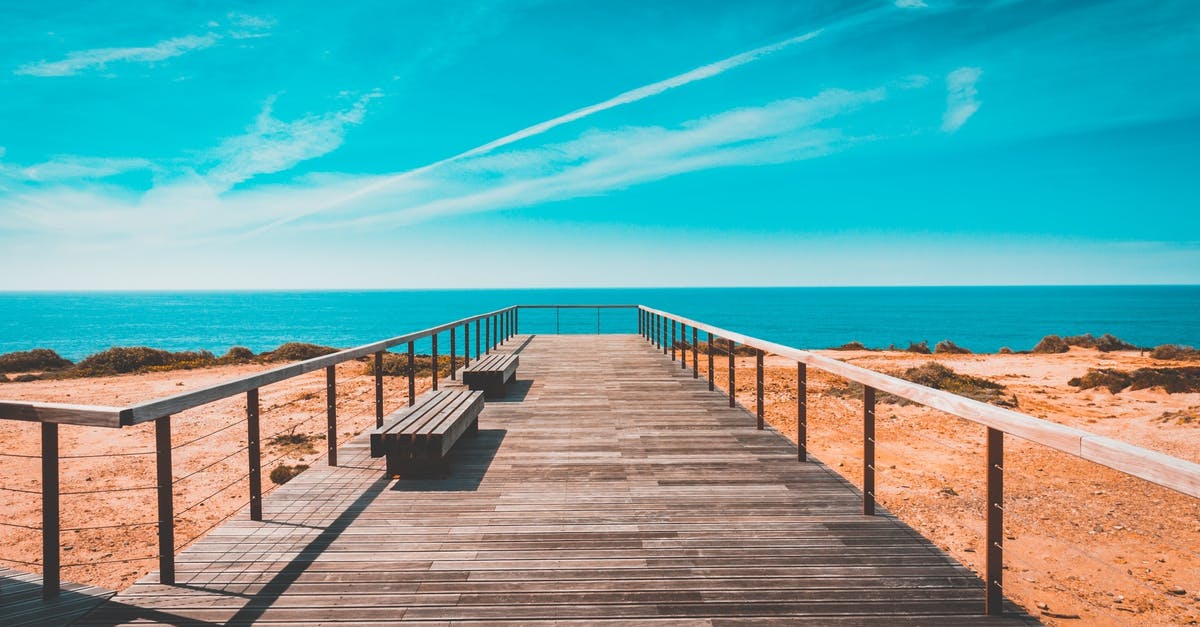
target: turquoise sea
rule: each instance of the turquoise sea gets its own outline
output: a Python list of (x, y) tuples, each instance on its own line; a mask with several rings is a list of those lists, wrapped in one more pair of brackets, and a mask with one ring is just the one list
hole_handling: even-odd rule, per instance
[[(1028, 350), (1045, 334), (1111, 333), (1140, 346), (1170, 343), (1200, 345), (1200, 286), (729, 288), (565, 289), (354, 291), (0, 293), (0, 353), (48, 347), (73, 360), (112, 346), (144, 345), (171, 350), (209, 350), (219, 355), (235, 344), (263, 352), (290, 340), (346, 347), (397, 335), (512, 304), (641, 303), (765, 339), (801, 348), (822, 348), (857, 340), (873, 346), (948, 339), (976, 351), (993, 351), (1003, 346)], [(595, 310), (525, 311), (521, 314), (522, 333), (593, 333), (598, 329)], [(606, 333), (636, 332), (634, 312), (607, 310), (600, 314), (599, 329)]]

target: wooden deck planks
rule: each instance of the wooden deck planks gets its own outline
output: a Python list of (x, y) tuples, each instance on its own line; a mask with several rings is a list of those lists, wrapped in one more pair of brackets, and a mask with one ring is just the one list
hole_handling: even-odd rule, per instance
[(797, 464), (793, 446), (776, 432), (755, 430), (755, 420), (635, 336), (518, 336), (506, 346), (523, 346), (516, 395), (484, 406), (478, 436), (462, 440), (451, 454), (451, 475), (445, 479), (386, 480), (381, 461), (369, 458), (365, 435), (340, 449), (341, 467), (314, 467), (264, 499), (264, 523), (240, 517), (223, 525), (177, 557), (178, 586), (161, 586), (151, 574), (79, 622), (88, 625), (165, 622), (180, 624), (462, 622), (512, 621), (521, 624), (563, 621), (712, 625), (751, 622), (786, 625), (807, 617), (823, 624), (1028, 624), (1029, 616), (984, 617), (980, 579), (888, 514), (864, 518), (858, 493), (821, 463)]
[(65, 625), (87, 613), (113, 595), (113, 591), (92, 586), (63, 582), (58, 599), (44, 601), (42, 597), (42, 577), (36, 574), (0, 567), (0, 625), (7, 627), (57, 625)]

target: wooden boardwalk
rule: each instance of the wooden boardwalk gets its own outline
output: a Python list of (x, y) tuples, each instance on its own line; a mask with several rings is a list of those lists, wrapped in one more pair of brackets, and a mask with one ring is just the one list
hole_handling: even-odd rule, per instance
[(754, 418), (657, 353), (636, 335), (516, 337), (500, 350), (521, 350), (519, 379), (504, 402), (489, 401), (481, 415), (479, 436), (464, 438), (452, 454), (452, 475), (442, 480), (387, 480), (380, 459), (369, 459), (365, 435), (340, 449), (341, 467), (314, 467), (264, 499), (264, 521), (231, 520), (178, 556), (178, 586), (161, 586), (151, 574), (76, 624), (93, 625), (157, 622), (175, 624), (467, 622), (504, 621), (523, 624), (576, 621), (715, 625), (754, 622), (788, 625), (806, 619), (819, 624), (1027, 624), (1027, 615), (985, 617), (980, 579), (886, 512), (865, 518), (857, 491), (820, 463), (796, 463), (794, 446), (774, 431), (756, 431)]

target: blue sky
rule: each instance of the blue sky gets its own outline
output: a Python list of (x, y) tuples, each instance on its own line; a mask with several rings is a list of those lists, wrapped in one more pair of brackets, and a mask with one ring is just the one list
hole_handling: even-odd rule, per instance
[(884, 0), (837, 2), (645, 2), (21, 3), (0, 3), (0, 289), (327, 288), (724, 285), (879, 285), (1200, 283), (1200, 73), (1200, 4), (1192, 1)]

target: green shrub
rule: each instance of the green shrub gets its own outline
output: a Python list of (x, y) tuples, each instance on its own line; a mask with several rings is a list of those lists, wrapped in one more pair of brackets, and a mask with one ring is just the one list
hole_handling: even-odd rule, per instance
[(1200, 350), (1190, 346), (1168, 344), (1155, 347), (1151, 353), (1151, 358), (1162, 360), (1191, 360), (1200, 359)]
[(299, 464), (294, 466), (290, 466), (285, 464), (281, 464), (273, 469), (270, 473), (269, 477), (272, 482), (279, 485), (285, 484), (302, 472), (308, 469), (309, 465)]
[(998, 354), (1013, 354), (1014, 351), (1010, 348), (1006, 346), (1005, 347), (1001, 347), (998, 352)]
[(1036, 354), (1046, 354), (1065, 353), (1069, 351), (1070, 346), (1062, 337), (1055, 335), (1047, 335), (1033, 348), (1032, 352)]
[(848, 351), (862, 351), (871, 350), (861, 342), (857, 341), (852, 341), (842, 345), (830, 348), (829, 350)]
[(1091, 369), (1084, 376), (1070, 380), (1069, 385), (1083, 389), (1098, 387), (1106, 387), (1114, 394), (1126, 388), (1134, 390), (1162, 387), (1167, 393), (1185, 393), (1200, 392), (1200, 367), (1178, 367), (1176, 368), (1141, 368), (1128, 372), (1112, 369)]
[(937, 343), (933, 351), (938, 354), (971, 354), (971, 351), (955, 344), (951, 341), (947, 339)]
[(43, 377), (39, 375), (35, 374), (20, 374), (13, 377), (12, 382), (29, 382), (41, 380)]
[(906, 352), (920, 354), (931, 354), (931, 350), (929, 349), (927, 341), (922, 341), (919, 343), (910, 342), (909, 347), (904, 351)]
[[(929, 362), (920, 366), (910, 368), (898, 377), (935, 389), (942, 390), (979, 401), (1005, 407), (1017, 407), (1018, 403), (1015, 396), (1007, 393), (1006, 388), (1002, 385), (982, 378), (961, 374), (942, 364), (935, 362)], [(890, 401), (906, 405), (906, 400), (887, 395)]]
[(58, 370), (72, 366), (72, 362), (63, 358), (53, 350), (47, 349), (35, 349), (28, 351), (14, 352), (0, 355), (0, 373)]
[(0, 383), (8, 382), (9, 380), (7, 376), (3, 374), (0, 374)]
[(336, 352), (340, 349), (307, 343), (289, 342), (280, 346), (275, 350), (263, 353), (260, 357), (267, 361), (303, 361)]

